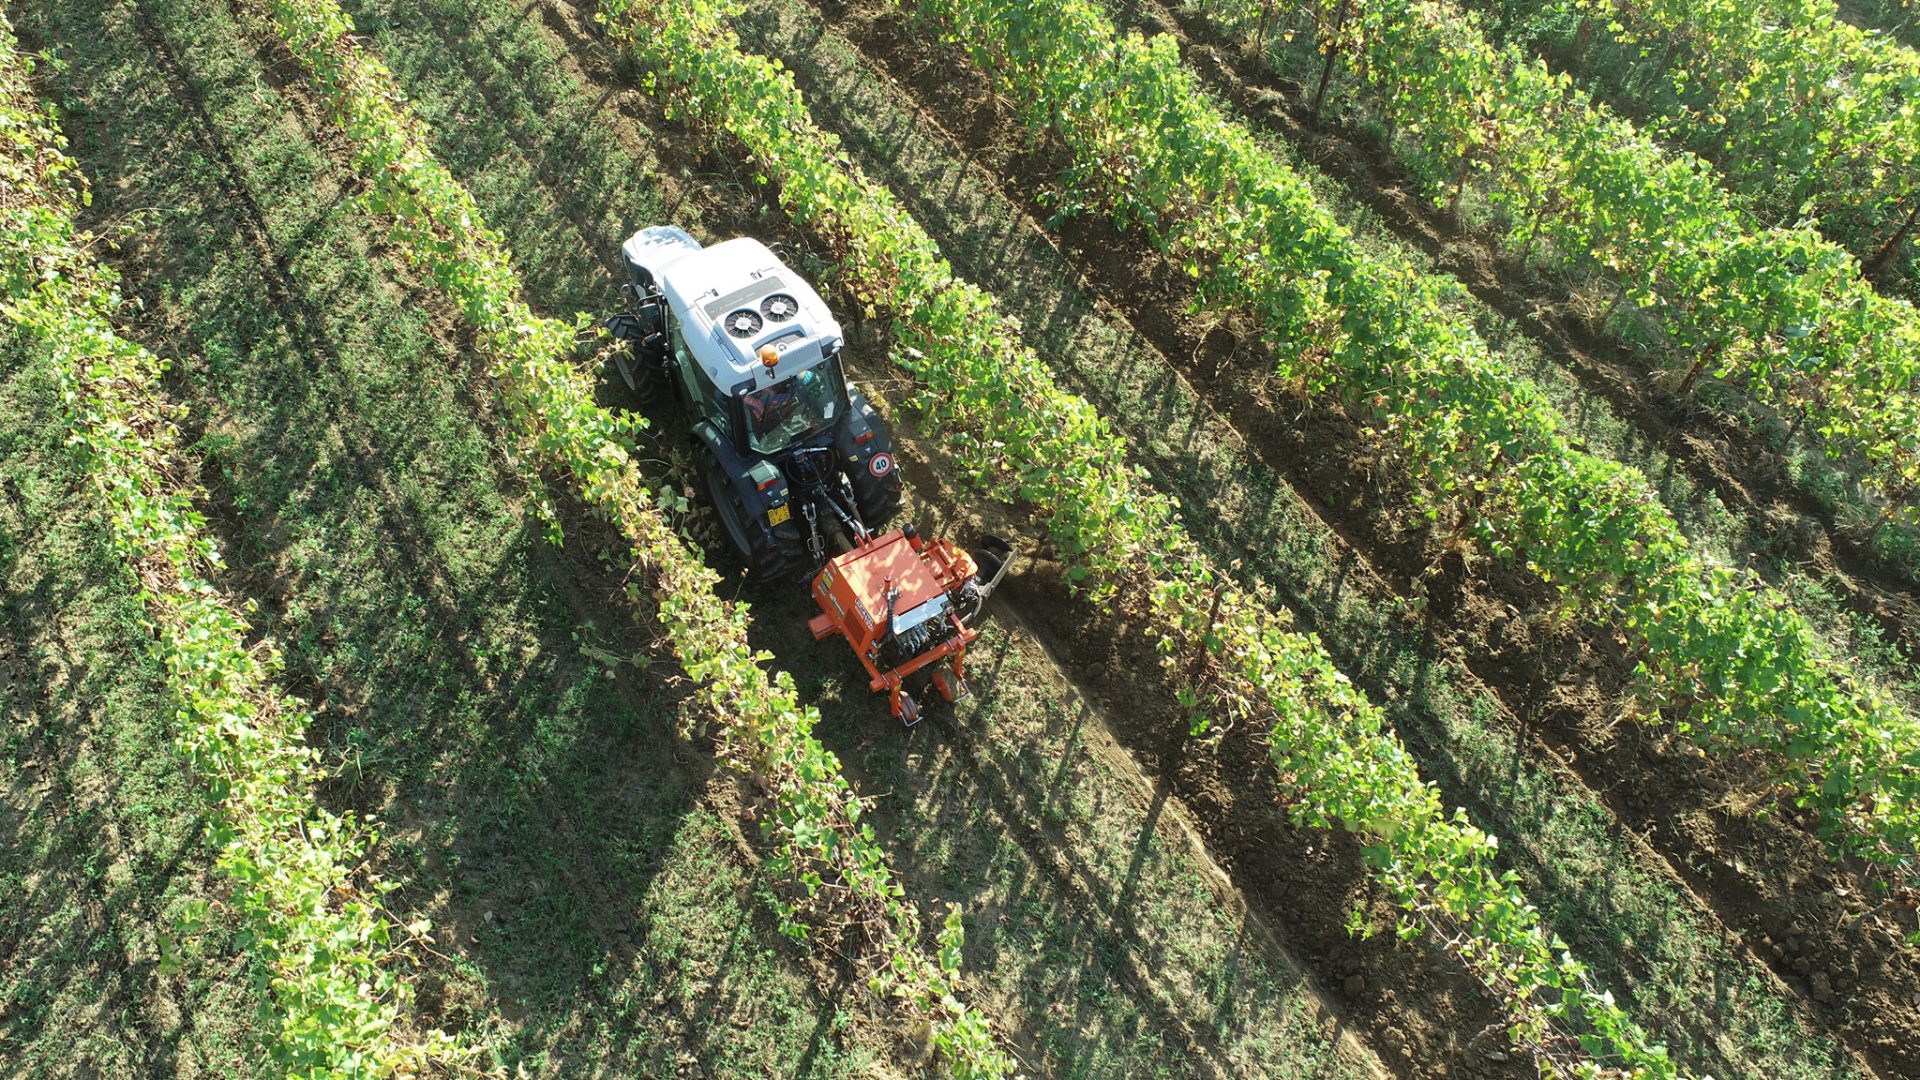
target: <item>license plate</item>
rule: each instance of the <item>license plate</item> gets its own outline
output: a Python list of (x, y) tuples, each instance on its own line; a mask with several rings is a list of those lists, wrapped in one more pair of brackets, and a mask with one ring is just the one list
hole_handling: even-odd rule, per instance
[(768, 513), (768, 522), (770, 526), (776, 526), (788, 521), (791, 516), (791, 509), (789, 504), (782, 504), (771, 509)]

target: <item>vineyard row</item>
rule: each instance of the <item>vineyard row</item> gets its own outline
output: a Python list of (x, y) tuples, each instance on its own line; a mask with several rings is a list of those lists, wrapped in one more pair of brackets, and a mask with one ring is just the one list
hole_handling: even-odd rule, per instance
[(1398, 443), (1431, 518), (1446, 513), (1454, 542), (1475, 534), (1497, 558), (1519, 557), (1559, 591), (1571, 611), (1624, 630), (1637, 643), (1643, 688), (1653, 704), (1673, 709), (1683, 733), (1727, 754), (1763, 749), (1839, 845), (1910, 877), (1920, 828), (1920, 732), (1909, 717), (1828, 654), (1812, 627), (1752, 574), (1699, 558), (1639, 472), (1573, 448), (1538, 392), (1503, 368), (1470, 326), (1441, 306), (1446, 282), (1367, 255), (1314, 196), (1306, 181), (1223, 116), (1182, 66), (1171, 38), (1121, 37), (1099, 9), (1081, 1), (1035, 9), (1001, 0), (925, 0), (921, 7), (1019, 102), (1033, 127), (1054, 132), (1074, 156), (1069, 183), (1092, 205), (1104, 205), (1120, 224), (1137, 227), (1198, 279), (1200, 304), (1213, 312), (1254, 311), (1287, 377), (1314, 391), (1337, 389), (1346, 406), (1373, 419)]
[[(1473, 16), (1449, 0), (1405, 4), (1334, 0), (1337, 10), (1318, 9), (1312, 19), (1328, 72), (1344, 56), (1372, 106), (1394, 127), (1405, 163), (1437, 198), (1455, 201), (1469, 178), (1503, 222), (1505, 247), (1523, 261), (1555, 253), (1560, 266), (1606, 275), (1635, 307), (1658, 321), (1670, 350), (1691, 364), (1680, 386), (1682, 394), (1705, 373), (1726, 380), (1781, 413), (1887, 502), (1886, 518), (1910, 506), (1920, 490), (1920, 319), (1911, 304), (1876, 293), (1850, 254), (1809, 227), (1750, 227), (1748, 213), (1720, 186), (1711, 166), (1691, 153), (1670, 151), (1516, 46), (1494, 46)], [(1214, 6), (1222, 23), (1242, 30), (1258, 25), (1263, 10), (1255, 3), (1227, 0)]]
[(35, 104), (30, 85), (32, 62), (20, 55), (10, 22), (0, 16), (0, 188), (0, 309), (11, 324), (55, 354), (73, 444), (112, 540), (144, 602), (154, 642), (180, 706), (173, 740), (186, 765), (207, 785), (216, 806), (217, 867), (230, 883), (251, 954), (268, 975), (271, 1061), (288, 1074), (317, 1077), (414, 1074), (456, 1056), (453, 1040), (438, 1031), (402, 1035), (399, 1020), (412, 992), (392, 961), (405, 940), (428, 932), (424, 921), (397, 928), (379, 904), (386, 885), (366, 882), (359, 869), (376, 837), (361, 821), (316, 807), (313, 789), (323, 770), (305, 736), (312, 714), (274, 686), (282, 660), (270, 641), (256, 641), (247, 620), (215, 585), (224, 563), (181, 482), (177, 412), (160, 397), (158, 384), (167, 362), (115, 333), (110, 320), (120, 306), (116, 277), (87, 254), (94, 238), (77, 232), (73, 216), (90, 196), (51, 113)]
[(1126, 463), (1124, 443), (1085, 400), (1061, 390), (985, 293), (956, 277), (929, 237), (888, 193), (856, 170), (834, 136), (817, 127), (792, 79), (776, 62), (743, 52), (730, 22), (741, 10), (733, 0), (697, 0), (645, 5), (603, 0), (600, 16), (614, 40), (669, 88), (674, 104), (728, 132), (773, 183), (789, 213), (834, 245), (847, 286), (859, 303), (891, 315), (900, 357), (922, 386), (917, 405), (982, 491), (1010, 488), (1040, 509), (1074, 579), (1100, 600), (1144, 604), (1170, 669), (1189, 679), (1185, 692), (1211, 712), (1263, 719), (1278, 779), (1298, 822), (1316, 828), (1347, 828), (1366, 836), (1365, 861), (1409, 912), (1408, 933), (1423, 921), (1449, 929), (1448, 943), (1505, 1005), (1514, 1041), (1569, 1075), (1591, 1072), (1598, 1063), (1660, 1077), (1677, 1074), (1662, 1048), (1654, 1047), (1547, 930), (1510, 875), (1495, 870), (1496, 843), (1458, 814), (1449, 816), (1379, 712), (1335, 667), (1318, 642), (1251, 600), (1216, 573), (1179, 524), (1175, 506)]
[(1570, 49), (1580, 58), (1608, 43), (1653, 87), (1633, 99), (1661, 121), (1661, 133), (1719, 162), (1730, 185), (1786, 219), (1818, 219), (1831, 235), (1846, 233), (1871, 278), (1882, 274), (1920, 219), (1920, 55), (1888, 36), (1847, 23), (1833, 0), (1555, 0), (1540, 7), (1538, 16), (1576, 27)]

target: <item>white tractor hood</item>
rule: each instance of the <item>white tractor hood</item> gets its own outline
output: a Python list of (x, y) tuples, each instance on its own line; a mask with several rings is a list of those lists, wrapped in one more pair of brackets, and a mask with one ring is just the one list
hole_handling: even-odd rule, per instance
[[(714, 384), (724, 393), (751, 379), (758, 390), (812, 367), (841, 347), (842, 329), (816, 291), (760, 241), (742, 237), (703, 248), (680, 228), (661, 226), (640, 230), (622, 246), (627, 261), (659, 289), (680, 324), (686, 346)], [(758, 356), (764, 346), (773, 346), (779, 359), (770, 370)]]

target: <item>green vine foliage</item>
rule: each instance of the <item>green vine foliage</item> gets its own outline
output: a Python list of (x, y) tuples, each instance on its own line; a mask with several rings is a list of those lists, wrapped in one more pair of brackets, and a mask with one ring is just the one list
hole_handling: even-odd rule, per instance
[(818, 712), (800, 705), (791, 676), (763, 668), (771, 658), (748, 645), (746, 609), (715, 594), (720, 578), (659, 513), (637, 467), (630, 440), (641, 419), (596, 406), (591, 377), (567, 362), (584, 327), (537, 316), (523, 301), (504, 240), (487, 226), (471, 195), (428, 151), (424, 133), (388, 70), (352, 43), (353, 23), (333, 0), (274, 0), (269, 10), (273, 27), (320, 87), (352, 145), (356, 166), (369, 182), (369, 203), (393, 221), (392, 238), (409, 260), (430, 272), (482, 337), (503, 411), (539, 467), (570, 477), (580, 496), (614, 525), (650, 574), (668, 644), (693, 684), (696, 705), (721, 721), (722, 755), (754, 776), (771, 795), (772, 807), (764, 823), (776, 849), (772, 868), (793, 883), (792, 899), (783, 901), (785, 929), (796, 938), (809, 934), (802, 915), (817, 923), (837, 918), (871, 947), (871, 984), (929, 1021), (934, 1041), (961, 1078), (1007, 1076), (1013, 1068), (986, 1018), (959, 997), (960, 925), (957, 910), (947, 917), (933, 958), (917, 944), (921, 916), (903, 892), (836, 758), (814, 735)]
[[(1449, 0), (1397, 4), (1354, 0), (1324, 0), (1311, 6), (1321, 52), (1346, 61), (1368, 102), (1394, 126), (1402, 159), (1442, 201), (1469, 179), (1503, 221), (1507, 249), (1607, 277), (1665, 332), (1669, 350), (1700, 374), (1716, 375), (1784, 414), (1895, 511), (1908, 509), (1920, 486), (1920, 318), (1910, 303), (1878, 294), (1862, 277), (1859, 262), (1810, 226), (1754, 226), (1707, 163), (1690, 153), (1670, 151), (1516, 46), (1495, 47), (1476, 16)], [(1252, 0), (1213, 0), (1214, 17), (1233, 29), (1250, 30), (1262, 23), (1266, 8)]]
[(1848, 23), (1835, 0), (1553, 0), (1528, 7), (1577, 27), (1572, 47), (1579, 53), (1609, 42), (1668, 92), (1638, 95), (1636, 101), (1659, 117), (1662, 132), (1719, 162), (1730, 184), (1755, 198), (1765, 195), (1788, 215), (1840, 226), (1863, 241), (1855, 253), (1868, 259), (1920, 205), (1920, 54), (1884, 33)]
[(114, 275), (87, 254), (94, 238), (76, 232), (73, 213), (88, 201), (87, 188), (51, 113), (36, 105), (30, 88), (31, 61), (19, 54), (10, 23), (0, 13), (0, 313), (56, 356), (74, 447), (118, 551), (140, 591), (157, 648), (179, 701), (174, 742), (188, 766), (208, 785), (218, 810), (211, 832), (219, 869), (233, 885), (232, 899), (246, 929), (243, 939), (265, 975), (263, 1012), (272, 1032), (270, 1060), (290, 1077), (317, 1078), (416, 1075), (459, 1058), (452, 1039), (437, 1031), (402, 1035), (399, 1017), (412, 995), (395, 962), (406, 937), (427, 933), (424, 921), (397, 929), (379, 904), (385, 884), (369, 882), (361, 868), (376, 835), (360, 821), (315, 807), (313, 789), (321, 768), (304, 735), (312, 717), (299, 702), (273, 688), (282, 661), (269, 641), (247, 644), (254, 632), (214, 582), (223, 563), (179, 476), (177, 408), (163, 402), (157, 385), (166, 361), (117, 335), (109, 321), (121, 304)]
[(1815, 630), (1751, 572), (1716, 565), (1694, 553), (1642, 474), (1572, 447), (1539, 393), (1504, 369), (1468, 324), (1442, 306), (1447, 282), (1367, 254), (1316, 199), (1305, 181), (1222, 115), (1181, 65), (1172, 39), (1119, 35), (1100, 11), (1082, 0), (1036, 8), (1006, 0), (924, 0), (922, 7), (998, 84), (1022, 102), (1029, 123), (1060, 138), (1075, 160), (1069, 183), (1082, 198), (1141, 230), (1196, 278), (1205, 309), (1255, 311), (1281, 363), (1281, 375), (1317, 392), (1330, 390), (1392, 437), (1433, 518), (1449, 510), (1459, 538), (1475, 534), (1495, 556), (1520, 558), (1558, 590), (1572, 613), (1623, 629), (1638, 646), (1643, 692), (1701, 746), (1733, 755), (1759, 750), (1800, 805), (1814, 809), (1836, 850), (1876, 860), (1905, 888), (1913, 888), (1920, 828), (1920, 728), (1881, 693), (1860, 683), (1826, 651)]
[[(985, 293), (956, 277), (927, 235), (885, 190), (855, 170), (836, 138), (815, 125), (791, 77), (776, 61), (744, 53), (729, 21), (741, 11), (737, 0), (601, 1), (600, 17), (610, 34), (670, 95), (675, 108), (723, 128), (775, 185), (789, 213), (834, 246), (848, 288), (872, 310), (891, 316), (906, 365), (921, 383), (920, 406), (983, 491), (1012, 489), (1039, 509), (1076, 579), (1097, 597), (1136, 601), (1150, 609), (1170, 669), (1192, 678), (1183, 695), (1218, 720), (1248, 718), (1263, 722), (1276, 770), (1296, 821), (1363, 834), (1365, 860), (1408, 911), (1407, 933), (1424, 924), (1443, 929), (1447, 943), (1507, 1006), (1512, 1038), (1558, 1075), (1673, 1077), (1678, 1071), (1662, 1048), (1653, 1045), (1546, 928), (1510, 873), (1496, 869), (1496, 842), (1443, 805), (1376, 708), (1338, 671), (1318, 642), (1230, 585), (1185, 536), (1172, 501), (1151, 491), (1142, 473), (1126, 464), (1124, 443), (1085, 400), (1061, 390)], [(1084, 61), (1101, 47), (1096, 39), (1083, 39)], [(1114, 162), (1127, 152), (1116, 139)]]

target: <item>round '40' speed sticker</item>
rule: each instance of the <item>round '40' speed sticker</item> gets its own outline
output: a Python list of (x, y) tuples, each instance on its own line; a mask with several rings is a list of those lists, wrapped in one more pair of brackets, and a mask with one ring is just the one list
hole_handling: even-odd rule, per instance
[(885, 477), (892, 471), (894, 463), (890, 454), (885, 452), (873, 454), (869, 461), (868, 468), (871, 474), (876, 477)]

